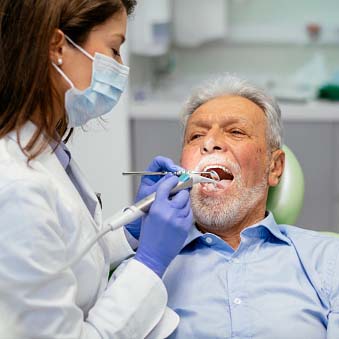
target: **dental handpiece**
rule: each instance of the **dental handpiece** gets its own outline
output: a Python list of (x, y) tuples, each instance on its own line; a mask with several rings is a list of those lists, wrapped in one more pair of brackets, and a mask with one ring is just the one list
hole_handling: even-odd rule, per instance
[[(138, 202), (131, 206), (127, 207), (124, 211), (117, 214), (109, 219), (108, 223), (111, 227), (112, 230), (116, 229), (126, 224), (130, 223), (134, 221), (149, 211), (150, 207), (154, 201), (157, 194), (154, 192)], [(170, 195), (171, 196), (184, 189), (191, 188), (194, 184), (201, 183), (216, 183), (216, 181), (212, 179), (208, 178), (195, 174), (189, 174), (185, 173), (179, 177), (179, 183), (171, 190)]]
[[(78, 262), (90, 249), (100, 238), (110, 231), (113, 231), (123, 226), (132, 222), (141, 217), (148, 212), (150, 208), (156, 197), (156, 193), (154, 192), (143, 199), (119, 212), (110, 218), (106, 221), (102, 230), (80, 251), (76, 257), (75, 257), (64, 266), (54, 273), (56, 274), (72, 266)], [(193, 174), (183, 173), (179, 178), (179, 183), (170, 191), (170, 196), (172, 196), (181, 190), (191, 188), (194, 184), (201, 183), (212, 183), (216, 184), (217, 181), (197, 174)]]
[[(156, 193), (153, 193), (131, 206), (116, 214), (107, 221), (101, 231), (97, 233), (79, 253), (71, 260), (57, 270), (51, 272), (35, 286), (38, 289), (42, 285), (50, 282), (57, 275), (76, 264), (91, 248), (96, 242), (100, 240), (104, 235), (138, 219), (148, 212), (156, 197)], [(179, 183), (171, 190), (170, 195), (171, 196), (175, 194), (181, 190), (191, 188), (194, 184), (201, 183), (212, 183), (216, 185), (217, 181), (197, 174), (192, 174), (184, 173), (179, 178)]]

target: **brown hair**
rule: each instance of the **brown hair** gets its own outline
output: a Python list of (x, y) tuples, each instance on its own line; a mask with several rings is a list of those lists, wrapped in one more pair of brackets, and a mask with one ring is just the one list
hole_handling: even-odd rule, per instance
[[(62, 102), (57, 96), (57, 92), (51, 80), (51, 63), (49, 53), (50, 42), (55, 31), (58, 28), (80, 45), (85, 41), (92, 28), (104, 22), (118, 12), (125, 9), (128, 15), (132, 12), (136, 4), (136, 0), (13, 0), (1, 0), (0, 5), (0, 138), (4, 137), (8, 132), (15, 130), (20, 141), (20, 130), (27, 121), (32, 119), (33, 114), (39, 114), (34, 122), (37, 126), (37, 130), (27, 145), (22, 146), (19, 141), (20, 147), (30, 161), (42, 152), (50, 141), (56, 137), (55, 132), (61, 137), (67, 132), (67, 117), (65, 111), (61, 119), (55, 116), (55, 111), (61, 107), (55, 107), (56, 103), (60, 106)], [(45, 141), (39, 140), (43, 133)]]

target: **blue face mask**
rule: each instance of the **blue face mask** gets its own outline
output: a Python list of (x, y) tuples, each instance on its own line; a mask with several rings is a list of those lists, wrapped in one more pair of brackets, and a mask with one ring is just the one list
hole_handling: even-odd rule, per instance
[(65, 107), (68, 117), (68, 127), (74, 127), (81, 126), (85, 124), (90, 120), (104, 115), (110, 112), (117, 103), (126, 86), (129, 72), (129, 67), (121, 64), (112, 58), (96, 52), (94, 57), (66, 36), (67, 40), (89, 58), (93, 61), (92, 72), (92, 77), (90, 86), (86, 89), (81, 91), (74, 87), (73, 83), (59, 67), (52, 63), (55, 68), (64, 78), (69, 84), (72, 87), (65, 92)]

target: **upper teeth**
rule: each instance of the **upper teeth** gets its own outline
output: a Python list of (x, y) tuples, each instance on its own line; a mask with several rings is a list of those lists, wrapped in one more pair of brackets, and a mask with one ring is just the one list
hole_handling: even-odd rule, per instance
[(223, 166), (219, 165), (213, 165), (205, 167), (203, 171), (208, 171), (210, 169), (214, 169), (218, 168), (221, 169), (226, 172), (230, 174), (232, 174), (231, 171), (227, 168)]

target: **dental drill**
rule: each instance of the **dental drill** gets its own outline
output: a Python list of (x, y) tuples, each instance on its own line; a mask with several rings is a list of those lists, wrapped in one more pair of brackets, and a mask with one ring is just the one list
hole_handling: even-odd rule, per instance
[[(113, 231), (123, 226), (132, 222), (141, 217), (148, 212), (151, 206), (154, 201), (156, 196), (156, 191), (143, 199), (132, 205), (126, 208), (122, 211), (116, 214), (109, 219), (105, 224), (103, 228), (88, 244), (88, 245), (81, 250), (79, 254), (70, 261), (57, 272), (58, 273), (72, 266), (80, 260), (100, 238), (110, 231)], [(194, 185), (200, 183), (212, 183), (216, 184), (217, 181), (197, 174), (187, 173), (183, 173), (179, 178), (179, 182), (171, 191), (170, 196), (174, 195), (181, 190), (190, 188)]]

